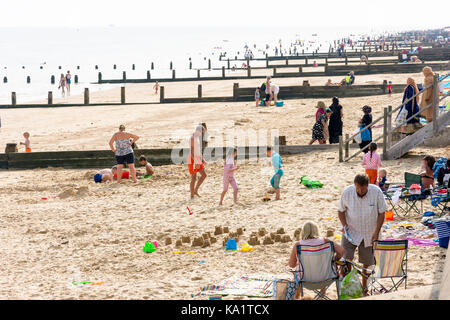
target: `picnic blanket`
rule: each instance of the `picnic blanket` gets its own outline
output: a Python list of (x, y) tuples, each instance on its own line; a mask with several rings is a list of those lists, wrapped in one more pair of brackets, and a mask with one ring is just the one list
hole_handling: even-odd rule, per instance
[(225, 296), (229, 295), (238, 296), (256, 297), (261, 298), (269, 298), (273, 296), (273, 280), (280, 279), (292, 279), (292, 276), (287, 274), (278, 275), (268, 274), (246, 274), (239, 276), (233, 276), (221, 281), (215, 285), (208, 285), (202, 288), (200, 292), (192, 295), (192, 297), (201, 296)]
[(387, 238), (389, 239), (384, 239), (388, 241), (403, 240), (408, 240), (408, 245), (412, 245), (423, 246), (427, 247), (428, 246), (436, 246), (439, 244), (433, 240), (429, 239), (410, 238), (402, 238), (398, 239), (392, 238)]

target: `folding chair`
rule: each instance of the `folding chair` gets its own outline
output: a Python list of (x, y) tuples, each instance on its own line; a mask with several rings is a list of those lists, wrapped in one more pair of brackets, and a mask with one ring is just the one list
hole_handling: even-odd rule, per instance
[(450, 211), (450, 204), (449, 206), (450, 201), (450, 197), (449, 193), (440, 194), (436, 192), (432, 196), (430, 201), (432, 206), (437, 208), (438, 210), (438, 214), (436, 214), (440, 217), (446, 213), (446, 211)]
[[(383, 241), (379, 240), (373, 242), (373, 247), (376, 264), (369, 280), (369, 286), (371, 294), (376, 293), (387, 293), (392, 291), (396, 291), (403, 282), (406, 290), (407, 282), (407, 258), (408, 240), (401, 240)], [(381, 279), (387, 279), (388, 277), (392, 282), (392, 286), (384, 285), (381, 283)], [(396, 282), (393, 278), (397, 278)]]
[(326, 300), (330, 300), (330, 298), (326, 296), (325, 292), (334, 282), (336, 286), (338, 300), (340, 295), (339, 288), (339, 277), (334, 258), (335, 253), (333, 242), (327, 242), (323, 244), (315, 246), (303, 245), (297, 245), (297, 256), (299, 263), (299, 269), (294, 272), (296, 282), (300, 287), (300, 293), (302, 298), (304, 288), (314, 291), (315, 295), (314, 300), (322, 299)]
[[(423, 202), (428, 196), (422, 192), (420, 195), (413, 195), (403, 196), (399, 198), (404, 202), (404, 206), (400, 205), (398, 206), (404, 211), (404, 215), (407, 215), (411, 211), (413, 211), (420, 215), (422, 214), (423, 210)], [(405, 186), (403, 191), (409, 190), (410, 186), (413, 184), (417, 184), (422, 186), (422, 180), (420, 175), (405, 172), (404, 176), (405, 178)], [(421, 207), (420, 210), (417, 206), (417, 202), (420, 202)]]

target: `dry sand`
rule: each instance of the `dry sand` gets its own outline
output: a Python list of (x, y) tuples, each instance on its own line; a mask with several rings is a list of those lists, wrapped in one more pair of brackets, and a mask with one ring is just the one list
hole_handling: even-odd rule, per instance
[[(217, 242), (206, 248), (192, 248), (190, 244), (184, 244), (181, 250), (175, 248), (175, 241), (183, 236), (197, 237), (206, 232), (214, 233), (215, 226), (228, 226), (233, 233), (238, 228), (245, 229), (238, 246), (248, 240), (249, 235), (262, 227), (273, 233), (282, 227), (292, 239), (294, 231), (308, 219), (318, 222), (324, 235), (330, 227), (340, 236), (340, 225), (337, 219), (337, 202), (344, 187), (351, 184), (355, 174), (364, 172), (359, 160), (339, 164), (337, 150), (282, 157), (285, 174), (281, 180), (282, 200), (261, 201), (269, 189), (270, 165), (267, 160), (243, 164), (236, 176), (240, 189), (239, 204), (233, 206), (231, 190), (227, 195), (222, 207), (218, 206), (222, 183), (222, 163), (207, 164), (207, 178), (200, 190), (201, 198), (189, 201), (189, 175), (185, 165), (158, 166), (153, 177), (135, 184), (95, 184), (92, 179), (95, 170), (42, 169), (17, 171), (0, 170), (1, 213), (0, 252), (2, 256), (0, 274), (0, 299), (188, 299), (204, 285), (217, 283), (229, 276), (258, 272), (280, 274), (287, 264), (293, 242), (256, 246), (253, 252), (225, 252), (222, 247), (223, 235), (216, 236)], [(282, 135), (287, 135), (287, 144), (305, 144), (310, 138), (317, 99), (288, 100), (283, 108), (256, 108), (253, 103), (153, 105), (16, 110), (2, 110), (2, 124), (0, 145), (19, 140), (23, 131), (30, 130), (33, 151), (107, 149), (107, 141), (120, 123), (125, 123), (128, 129), (142, 137), (138, 143), (141, 148), (180, 146), (169, 138), (179, 129), (190, 131), (200, 121), (207, 122), (211, 132), (219, 132), (210, 143), (217, 146), (221, 140), (220, 131), (232, 127), (278, 129)], [(410, 246), (408, 258), (408, 289), (439, 284), (446, 251), (442, 248)], [(344, 132), (351, 132), (362, 115), (361, 108), (365, 103), (373, 106), (375, 118), (381, 114), (383, 106), (400, 104), (401, 94), (341, 99), (344, 110)], [(383, 161), (391, 181), (402, 181), (404, 171), (418, 172), (422, 155), (450, 156), (450, 147), (429, 149), (418, 148), (402, 161)], [(325, 188), (313, 191), (299, 185), (299, 178), (303, 175), (322, 181)], [(144, 242), (157, 239), (160, 247), (155, 253), (142, 253)], [(102, 285), (74, 286), (70, 281), (105, 281)], [(420, 217), (412, 215), (398, 219), (419, 222)], [(379, 81), (401, 76), (366, 77)], [(136, 85), (137, 95), (145, 90), (146, 85)], [(194, 250), (194, 253), (176, 254), (172, 252)], [(173, 84), (174, 89), (193, 84)], [(217, 95), (224, 84), (217, 81)], [(165, 245), (166, 238), (171, 238), (173, 244)], [(424, 210), (432, 209), (427, 201)], [(187, 207), (194, 213), (190, 216)]]

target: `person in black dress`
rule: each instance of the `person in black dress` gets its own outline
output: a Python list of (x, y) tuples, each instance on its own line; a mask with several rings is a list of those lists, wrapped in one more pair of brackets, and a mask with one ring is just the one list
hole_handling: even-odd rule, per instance
[(337, 97), (333, 97), (332, 100), (332, 104), (329, 108), (331, 109), (332, 113), (329, 120), (329, 140), (330, 144), (335, 143), (339, 143), (339, 138), (342, 134), (343, 123), (342, 119), (343, 115), (342, 107), (339, 103), (339, 99)]

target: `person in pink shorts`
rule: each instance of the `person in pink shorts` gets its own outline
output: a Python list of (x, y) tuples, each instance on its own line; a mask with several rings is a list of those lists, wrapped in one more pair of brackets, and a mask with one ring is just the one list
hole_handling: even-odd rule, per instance
[(234, 203), (237, 203), (238, 187), (237, 183), (234, 177), (234, 171), (238, 170), (240, 167), (238, 164), (236, 167), (235, 159), (237, 156), (237, 148), (232, 148), (228, 153), (226, 159), (224, 167), (223, 178), (223, 191), (221, 195), (219, 205), (222, 205), (224, 197), (228, 190), (230, 183), (234, 191), (233, 192)]

